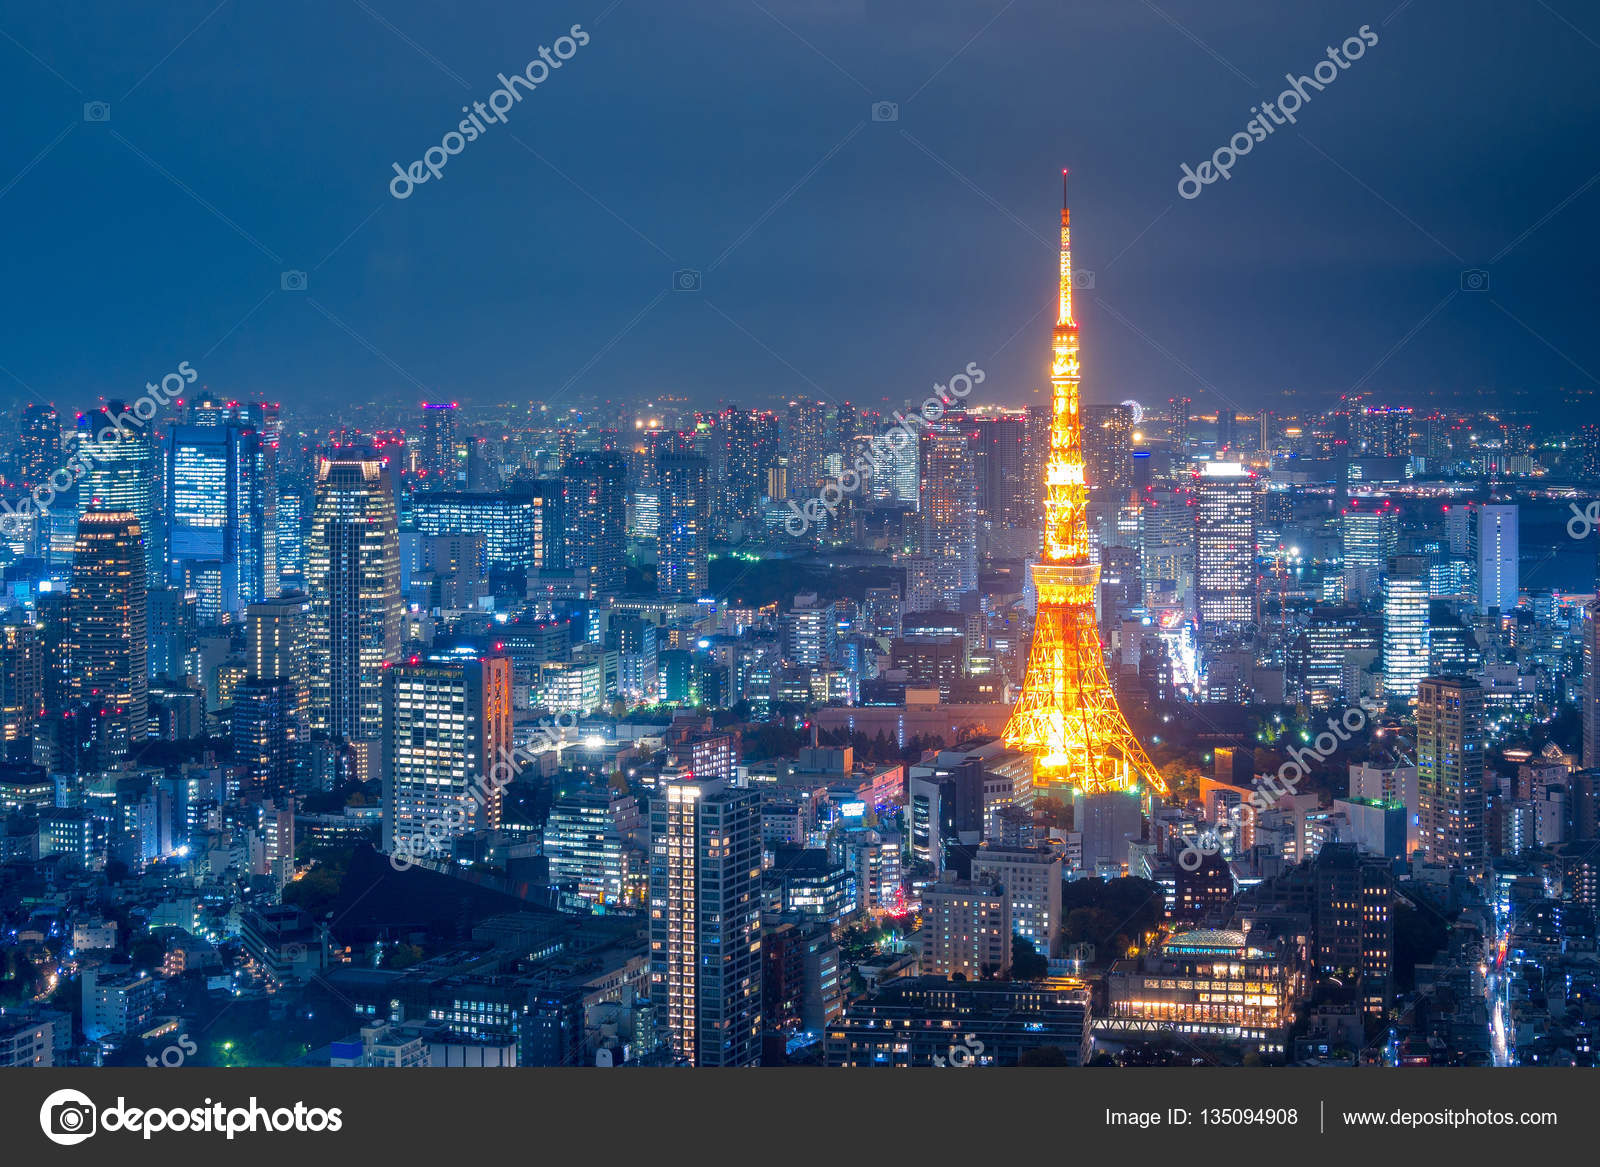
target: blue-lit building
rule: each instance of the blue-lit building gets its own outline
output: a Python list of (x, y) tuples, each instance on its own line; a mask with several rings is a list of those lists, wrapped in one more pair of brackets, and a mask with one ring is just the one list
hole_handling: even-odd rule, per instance
[[(181, 425), (172, 427), (165, 438), (167, 556), (170, 583), (195, 590), (198, 597), (198, 618), (201, 625), (223, 624), (247, 605), (268, 596), (266, 541), (268, 483), (261, 434), (251, 427), (231, 423), (216, 425)], [(272, 572), (272, 593), (276, 592), (276, 571)]]

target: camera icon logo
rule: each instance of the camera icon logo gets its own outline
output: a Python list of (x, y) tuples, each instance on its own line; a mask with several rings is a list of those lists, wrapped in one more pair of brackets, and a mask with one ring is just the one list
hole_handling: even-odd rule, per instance
[(1486, 292), (1490, 290), (1490, 274), (1484, 269), (1466, 269), (1460, 273), (1460, 290), (1466, 292)]
[(111, 117), (111, 108), (109, 103), (101, 101), (91, 101), (85, 103), (83, 107), (83, 117), (85, 122), (108, 122)]
[(93, 1136), (97, 1129), (97, 1107), (83, 1092), (71, 1089), (63, 1089), (51, 1093), (44, 1101), (40, 1110), (40, 1124), (45, 1136), (58, 1145), (76, 1145)]
[(899, 120), (899, 104), (887, 101), (877, 101), (871, 105), (871, 119), (876, 122), (895, 122)]
[(1086, 269), (1072, 269), (1070, 273), (1071, 283), (1073, 290), (1093, 290), (1096, 286), (1096, 272)]
[(692, 269), (681, 269), (673, 273), (672, 282), (673, 290), (681, 292), (697, 292), (701, 290), (702, 284), (702, 273)]
[(281, 290), (287, 292), (303, 292), (307, 290), (308, 282), (307, 274), (303, 271), (297, 270), (288, 270), (281, 273)]

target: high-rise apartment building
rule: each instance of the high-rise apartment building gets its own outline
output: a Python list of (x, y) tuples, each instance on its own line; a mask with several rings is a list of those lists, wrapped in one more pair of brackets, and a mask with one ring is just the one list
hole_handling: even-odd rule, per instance
[(512, 666), (510, 658), (478, 655), (471, 650), (433, 655), (422, 661), (394, 665), (384, 673), (384, 850), (393, 852), (397, 844), (416, 859), (449, 860), (449, 840), (499, 825), (503, 788), (514, 778), (518, 768), (512, 749)]
[(1476, 874), (1481, 873), (1485, 859), (1485, 755), (1484, 692), (1476, 683), (1460, 678), (1429, 678), (1422, 680), (1417, 689), (1417, 758), (1421, 845), (1426, 860)]
[(23, 405), (16, 457), (16, 468), (19, 484), (28, 489), (45, 485), (52, 474), (63, 468), (64, 459), (59, 415), (54, 408), (44, 403), (31, 401)]
[(421, 406), (421, 422), (418, 446), (413, 462), (413, 468), (423, 480), (436, 489), (448, 489), (455, 484), (457, 475), (457, 404), (453, 402), (435, 403), (424, 402)]
[(312, 728), (353, 741), (376, 738), (382, 723), (382, 672), (399, 654), (403, 608), (400, 593), (397, 518), (391, 485), (377, 456), (344, 450), (318, 459), (315, 503), (307, 549), (310, 610), (309, 661)]
[(575, 454), (564, 466), (567, 508), (567, 556), (569, 569), (585, 574), (595, 594), (620, 592), (625, 578), (627, 466), (624, 456), (613, 452), (584, 451)]
[(650, 930), (652, 999), (664, 1018), (674, 1061), (688, 1066), (735, 1067), (759, 1064), (762, 984), (761, 943), (761, 838), (759, 794), (728, 786), (723, 779), (691, 779), (667, 783), (652, 799), (651, 820)]
[(661, 597), (683, 600), (695, 599), (709, 592), (708, 562), (710, 525), (709, 467), (706, 459), (696, 454), (670, 453), (657, 457), (657, 476), (659, 488), (657, 586)]
[(1028, 420), (1025, 412), (977, 415), (962, 424), (975, 435), (973, 447), (977, 486), (977, 509), (979, 522), (989, 528), (1006, 530), (1036, 525), (1038, 516), (1031, 502), (1033, 492), (1028, 478), (1029, 462), (1027, 454)]
[(148, 720), (148, 649), (147, 570), (143, 532), (136, 514), (126, 510), (90, 510), (80, 515), (71, 586), (67, 646), (70, 675), (69, 694), (74, 704), (93, 704), (104, 711), (101, 723), (113, 727), (111, 752), (117, 756), (146, 739)]
[(977, 488), (969, 433), (957, 422), (938, 422), (922, 435), (920, 445), (920, 501), (923, 556), (945, 563), (951, 572), (951, 600), (976, 589), (978, 561), (978, 515)]

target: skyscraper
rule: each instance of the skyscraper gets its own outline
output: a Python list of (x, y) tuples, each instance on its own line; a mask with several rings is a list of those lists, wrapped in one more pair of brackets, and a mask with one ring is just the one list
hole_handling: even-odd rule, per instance
[(157, 553), (162, 546), (156, 530), (155, 493), (156, 464), (151, 434), (144, 421), (120, 402), (112, 400), (105, 409), (79, 416), (73, 454), (86, 468), (78, 485), (79, 511), (130, 511), (138, 522), (148, 584), (164, 582), (164, 558)]
[(292, 704), (297, 741), (307, 737), (310, 723), (309, 633), (311, 620), (311, 601), (303, 594), (290, 594), (249, 605), (245, 614), (247, 676), (264, 681), (279, 679), (288, 682), (293, 696)]
[(269, 579), (266, 560), (267, 494), (261, 433), (235, 422), (204, 426), (174, 425), (165, 436), (167, 555), (171, 582), (197, 591), (200, 624), (216, 626), (278, 589), (275, 570)]
[(447, 840), (500, 825), (502, 789), (516, 775), (512, 745), (512, 665), (509, 658), (465, 652), (439, 654), (384, 670), (384, 850), (393, 852), (397, 841), (416, 858), (448, 859)]
[(296, 792), (297, 690), (287, 677), (277, 676), (267, 679), (248, 677), (236, 685), (233, 692), (231, 727), (235, 761), (245, 767), (246, 782), (251, 790), (266, 794), (281, 805)]
[(347, 739), (368, 739), (378, 734), (382, 717), (382, 671), (399, 653), (402, 615), (396, 510), (390, 482), (375, 455), (348, 451), (318, 458), (315, 504), (307, 547), (310, 612), (311, 727)]
[(1343, 564), (1344, 595), (1346, 602), (1355, 603), (1376, 593), (1389, 559), (1395, 554), (1398, 542), (1398, 508), (1385, 496), (1357, 496), (1351, 498), (1340, 516), (1341, 549)]
[(625, 578), (627, 465), (624, 457), (616, 452), (577, 452), (567, 463), (563, 471), (567, 489), (567, 557), (570, 570), (585, 573), (595, 594), (620, 592)]
[(1256, 479), (1237, 463), (1207, 462), (1196, 482), (1196, 590), (1198, 613), (1202, 627), (1240, 625), (1254, 621), (1256, 612), (1254, 495)]
[(708, 594), (709, 584), (708, 567), (710, 520), (709, 473), (706, 459), (696, 454), (664, 453), (656, 459), (659, 490), (657, 588), (661, 597), (689, 600)]
[(1131, 438), (1133, 430), (1133, 409), (1127, 404), (1091, 404), (1083, 406), (1084, 448), (1087, 478), (1092, 497), (1102, 500), (1125, 498), (1132, 486), (1131, 473)]
[(1484, 692), (1477, 684), (1463, 678), (1425, 678), (1417, 687), (1417, 756), (1421, 845), (1428, 861), (1480, 874), (1486, 857), (1484, 833), (1485, 802), (1484, 779), (1485, 757)]
[(789, 403), (785, 429), (784, 446), (790, 460), (789, 487), (792, 494), (809, 495), (818, 487), (823, 473), (823, 463), (831, 442), (829, 408), (823, 401), (802, 399)]
[(963, 424), (976, 436), (974, 448), (978, 493), (978, 520), (992, 529), (1011, 529), (1033, 525), (1037, 519), (1036, 510), (1030, 507), (1031, 490), (1028, 478), (1027, 416), (1024, 412), (973, 417)]
[(9, 623), (0, 625), (0, 758), (26, 762), (28, 757), (19, 757), (12, 753), (33, 735), (35, 725), (44, 711), (44, 673), (43, 644), (39, 628), (32, 624)]
[(1474, 529), (1479, 611), (1485, 613), (1493, 609), (1507, 614), (1516, 608), (1519, 590), (1519, 563), (1518, 506), (1513, 505), (1490, 505), (1479, 508)]
[(1422, 556), (1397, 556), (1390, 559), (1383, 583), (1383, 636), (1382, 663), (1385, 693), (1407, 699), (1417, 695), (1419, 682), (1428, 675), (1430, 663), (1430, 610), (1428, 564)]
[(1582, 764), (1585, 769), (1600, 768), (1600, 598), (1584, 606), (1582, 620), (1583, 670), (1580, 713), (1582, 728)]
[(651, 801), (650, 933), (652, 999), (666, 1020), (672, 1055), (681, 1065), (719, 1067), (753, 1066), (759, 1063), (762, 989), (760, 904), (761, 854), (760, 799), (755, 791), (728, 787), (722, 778), (670, 781)]
[(148, 722), (147, 623), (147, 578), (143, 534), (137, 515), (125, 510), (90, 510), (80, 515), (71, 586), (67, 648), (70, 672), (69, 695), (74, 704), (92, 704), (104, 711), (102, 723), (109, 727), (114, 757), (146, 739)]
[(718, 437), (723, 446), (727, 493), (724, 505), (729, 519), (752, 526), (760, 520), (762, 496), (766, 494), (767, 470), (776, 459), (779, 447), (778, 418), (770, 412), (729, 408), (720, 413)]
[(421, 431), (414, 466), (415, 470), (436, 489), (448, 489), (456, 484), (457, 404), (453, 402), (443, 403), (425, 403), (421, 407)]
[(44, 403), (30, 401), (23, 405), (17, 450), (16, 467), (19, 482), (24, 488), (32, 489), (46, 483), (51, 474), (62, 468), (63, 461), (62, 440), (59, 415), (54, 408)]
[(922, 529), (922, 556), (936, 561), (946, 569), (950, 594), (946, 601), (958, 605), (960, 596), (976, 589), (978, 580), (978, 525), (977, 488), (970, 437), (963, 425), (952, 420), (934, 423), (920, 438), (920, 508)]

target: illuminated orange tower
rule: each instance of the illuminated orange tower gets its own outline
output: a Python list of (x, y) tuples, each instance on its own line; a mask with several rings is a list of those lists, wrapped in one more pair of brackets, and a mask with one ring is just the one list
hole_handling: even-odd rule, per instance
[(1091, 562), (1087, 520), (1088, 491), (1085, 477), (1080, 410), (1078, 325), (1073, 317), (1069, 217), (1066, 201), (1066, 169), (1063, 173), (1058, 318), (1054, 331), (1051, 373), (1053, 410), (1046, 478), (1043, 556), (1031, 569), (1038, 605), (1023, 690), (1005, 730), (1005, 743), (1032, 754), (1036, 786), (1066, 788), (1093, 794), (1114, 791), (1167, 793), (1166, 786), (1134, 736), (1118, 704), (1107, 673), (1093, 606), (1100, 568)]

